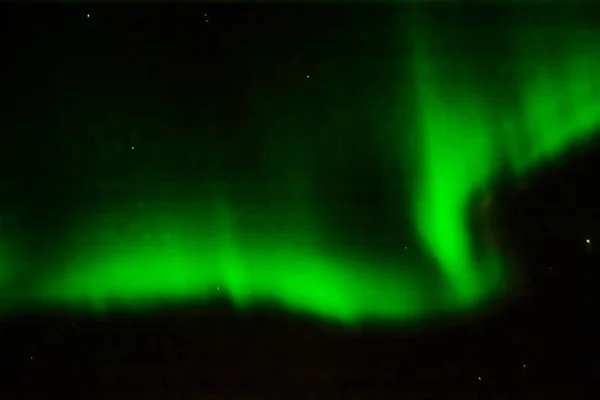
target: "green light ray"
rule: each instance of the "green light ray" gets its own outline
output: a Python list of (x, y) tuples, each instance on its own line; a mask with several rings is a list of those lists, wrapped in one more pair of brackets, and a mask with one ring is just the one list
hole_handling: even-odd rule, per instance
[[(440, 262), (440, 266), (452, 283), (459, 298), (474, 302), (496, 285), (488, 285), (479, 271), (489, 271), (488, 267), (476, 264), (473, 256), (470, 237), (466, 224), (466, 206), (472, 193), (492, 183), (506, 161), (520, 179), (534, 167), (558, 158), (568, 149), (590, 137), (597, 130), (600, 114), (599, 84), (592, 72), (600, 66), (593, 50), (598, 38), (598, 33), (577, 24), (548, 29), (519, 25), (514, 36), (517, 62), (516, 83), (502, 79), (494, 82), (494, 75), (485, 80), (477, 80), (478, 72), (472, 54), (456, 52), (456, 47), (447, 46), (454, 51), (444, 51), (446, 39), (417, 28), (414, 75), (423, 149), (423, 168), (420, 187), (415, 192), (415, 219), (422, 227), (422, 239)], [(515, 84), (522, 95), (511, 108), (485, 94), (498, 93), (494, 86)], [(504, 114), (499, 121), (497, 110), (503, 110)], [(552, 49), (554, 58), (550, 59), (547, 49)]]

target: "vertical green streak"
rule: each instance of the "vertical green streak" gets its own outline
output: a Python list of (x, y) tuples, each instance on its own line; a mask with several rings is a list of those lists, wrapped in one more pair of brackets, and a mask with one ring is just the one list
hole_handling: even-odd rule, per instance
[(428, 27), (417, 21), (413, 32), (416, 50), (413, 56), (415, 94), (418, 112), (419, 135), (422, 139), (421, 174), (414, 192), (415, 222), (421, 226), (421, 237), (426, 246), (439, 262), (442, 273), (446, 275), (458, 301), (462, 303), (471, 303), (477, 300), (482, 293), (489, 291), (476, 273), (469, 233), (467, 229), (467, 206), (470, 194), (485, 182), (493, 173), (495, 155), (491, 135), (491, 123), (484, 99), (480, 92), (481, 84), (472, 78), (472, 66), (463, 54), (434, 54), (432, 47), (437, 39), (435, 31), (428, 33)]
[[(439, 32), (430, 24), (415, 22), (413, 35), (416, 41), (414, 59), (414, 81), (419, 123), (419, 135), (422, 139), (422, 169), (420, 183), (415, 191), (415, 219), (422, 227), (422, 239), (437, 259), (460, 300), (473, 301), (493, 287), (484, 277), (488, 267), (476, 265), (466, 224), (467, 205), (475, 190), (483, 189), (497, 177), (503, 162), (508, 161), (508, 166), (520, 177), (541, 163), (554, 161), (568, 149), (590, 138), (597, 131), (600, 113), (599, 82), (596, 71), (600, 70), (600, 61), (594, 49), (598, 39), (598, 30), (571, 20), (558, 26), (553, 25), (519, 24), (519, 18), (512, 31), (505, 30), (518, 50), (515, 54), (506, 54), (506, 58), (514, 57), (516, 81), (479, 73), (476, 68), (477, 55), (449, 46), (447, 38), (449, 27), (445, 26), (445, 32)], [(515, 85), (521, 98), (505, 99), (491, 98), (485, 94), (502, 92), (500, 85)], [(472, 32), (472, 40), (485, 40), (485, 32)], [(496, 261), (485, 260), (493, 265), (498, 265)]]

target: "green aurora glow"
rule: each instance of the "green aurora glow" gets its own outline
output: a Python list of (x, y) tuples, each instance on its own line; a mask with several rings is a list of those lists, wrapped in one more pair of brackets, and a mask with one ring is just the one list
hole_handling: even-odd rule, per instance
[[(593, 50), (600, 41), (599, 30), (572, 19), (559, 25), (515, 21), (501, 37), (506, 47), (478, 52), (467, 38), (486, 33), (470, 31), (449, 35), (426, 17), (414, 15), (403, 23), (412, 42), (411, 95), (418, 112), (418, 123), (411, 135), (418, 139), (418, 154), (409, 154), (401, 139), (396, 141), (398, 169), (405, 159), (417, 160), (410, 168), (410, 190), (413, 221), (424, 247), (437, 266), (438, 276), (433, 279), (419, 261), (363, 254), (329, 245), (326, 223), (317, 218), (315, 201), (311, 200), (311, 173), (306, 154), (289, 153), (290, 171), (273, 171), (296, 183), (270, 189), (282, 198), (294, 199), (286, 210), (260, 203), (257, 207), (235, 202), (237, 191), (218, 185), (196, 201), (175, 205), (156, 202), (141, 210), (132, 205), (113, 206), (109, 209), (97, 210), (73, 225), (66, 251), (69, 265), (30, 294), (38, 304), (87, 310), (142, 309), (172, 301), (196, 300), (202, 303), (225, 294), (240, 310), (264, 302), (276, 304), (284, 309), (348, 323), (369, 320), (405, 321), (439, 312), (470, 310), (507, 290), (505, 272), (509, 266), (491, 249), (477, 258), (468, 224), (469, 205), (474, 194), (491, 188), (499, 175), (509, 169), (517, 181), (536, 168), (563, 157), (568, 149), (589, 139), (600, 123), (600, 73), (600, 53)], [(11, 257), (6, 245), (0, 247), (3, 263), (1, 278), (9, 276)], [(115, 227), (125, 224), (136, 225), (125, 232)], [(492, 51), (493, 57), (481, 60)], [(11, 285), (6, 277), (3, 287)]]

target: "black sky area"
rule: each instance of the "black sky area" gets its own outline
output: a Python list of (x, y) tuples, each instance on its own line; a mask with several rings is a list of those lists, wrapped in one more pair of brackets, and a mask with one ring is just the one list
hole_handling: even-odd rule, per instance
[[(254, 164), (255, 138), (270, 114), (257, 118), (251, 105), (253, 92), (269, 93), (272, 113), (292, 107), (303, 127), (329, 122), (326, 111), (334, 98), (342, 102), (342, 115), (365, 107), (365, 93), (382, 93), (368, 106), (382, 110), (379, 121), (388, 121), (393, 110), (384, 108), (397, 89), (384, 77), (406, 74), (409, 44), (389, 39), (398, 33), (398, 18), (409, 6), (314, 6), (196, 5), (29, 5), (3, 4), (0, 8), (0, 100), (0, 200), (3, 212), (0, 229), (22, 239), (23, 258), (37, 265), (67, 231), (75, 215), (89, 212), (89, 204), (126, 201), (134, 192), (152, 198), (187, 198), (194, 183), (214, 178), (199, 161), (230, 155), (217, 174), (221, 182)], [(182, 306), (145, 316), (125, 315), (100, 317), (30, 313), (0, 318), (0, 399), (76, 398), (81, 399), (501, 399), (592, 398), (600, 381), (598, 259), (593, 247), (600, 235), (598, 206), (599, 150), (592, 145), (533, 177), (525, 190), (504, 182), (496, 188), (496, 235), (516, 257), (525, 285), (517, 297), (488, 315), (465, 318), (422, 329), (354, 327), (348, 330), (319, 324), (313, 320), (261, 309), (238, 316), (226, 303), (204, 308)], [(352, 173), (363, 181), (355, 204), (319, 211), (344, 214), (367, 208), (385, 229), (389, 228), (375, 184), (381, 177), (373, 167), (363, 166)], [(356, 118), (346, 125), (346, 137), (360, 137), (374, 121), (356, 111)], [(482, 24), (494, 14), (482, 6), (465, 9), (474, 24)], [(375, 145), (348, 141), (358, 154), (375, 155)], [(155, 184), (128, 185), (140, 172), (154, 177)], [(311, 161), (340, 176), (321, 153)], [(406, 227), (401, 234), (407, 243), (417, 241)], [(523, 10), (534, 17), (541, 11), (530, 5)], [(402, 106), (410, 125), (411, 103)], [(312, 72), (326, 64), (327, 77)], [(365, 226), (348, 222), (347, 231)], [(30, 279), (39, 269), (31, 269), (24, 274)], [(330, 90), (333, 81), (340, 89), (337, 95)], [(285, 138), (293, 149), (293, 133)], [(331, 187), (323, 177), (321, 187)], [(592, 247), (581, 241), (590, 237)]]

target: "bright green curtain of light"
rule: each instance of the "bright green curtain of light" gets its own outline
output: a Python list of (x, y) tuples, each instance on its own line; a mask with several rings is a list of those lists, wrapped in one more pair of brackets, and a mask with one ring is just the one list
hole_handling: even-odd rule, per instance
[[(398, 167), (408, 158), (417, 160), (410, 170), (412, 221), (428, 257), (434, 260), (438, 273), (434, 279), (417, 262), (331, 249), (326, 243), (326, 222), (317, 218), (309, 193), (312, 187), (309, 151), (285, 153), (290, 166), (283, 171), (273, 163), (271, 173), (278, 176), (277, 182), (289, 182), (269, 189), (290, 200), (285, 208), (267, 204), (239, 204), (228, 187), (216, 186), (193, 202), (152, 205), (142, 211), (134, 206), (116, 205), (86, 214), (73, 228), (65, 248), (67, 265), (41, 284), (33, 296), (38, 304), (90, 310), (147, 309), (169, 301), (196, 300), (202, 303), (224, 295), (240, 309), (271, 302), (289, 311), (307, 313), (327, 319), (351, 323), (367, 320), (410, 321), (433, 313), (474, 309), (507, 289), (502, 256), (490, 249), (481, 257), (474, 256), (473, 233), (467, 225), (470, 201), (476, 192), (492, 188), (498, 175), (508, 168), (519, 180), (534, 168), (562, 157), (569, 148), (591, 139), (600, 121), (600, 55), (593, 49), (600, 40), (598, 29), (578, 22), (576, 12), (560, 24), (540, 24), (512, 15), (501, 34), (505, 48), (478, 50), (470, 42), (477, 33), (456, 15), (456, 26), (440, 25), (423, 13), (401, 19), (413, 50), (409, 58), (410, 87), (398, 91), (415, 105), (417, 123), (412, 132), (399, 125), (397, 138), (387, 144), (397, 148)], [(400, 144), (406, 135), (417, 138), (416, 155), (408, 153)], [(492, 61), (481, 60), (493, 53)], [(459, 38), (451, 37), (462, 28)], [(1, 258), (8, 265), (11, 257)], [(485, 68), (498, 67), (493, 73)]]

